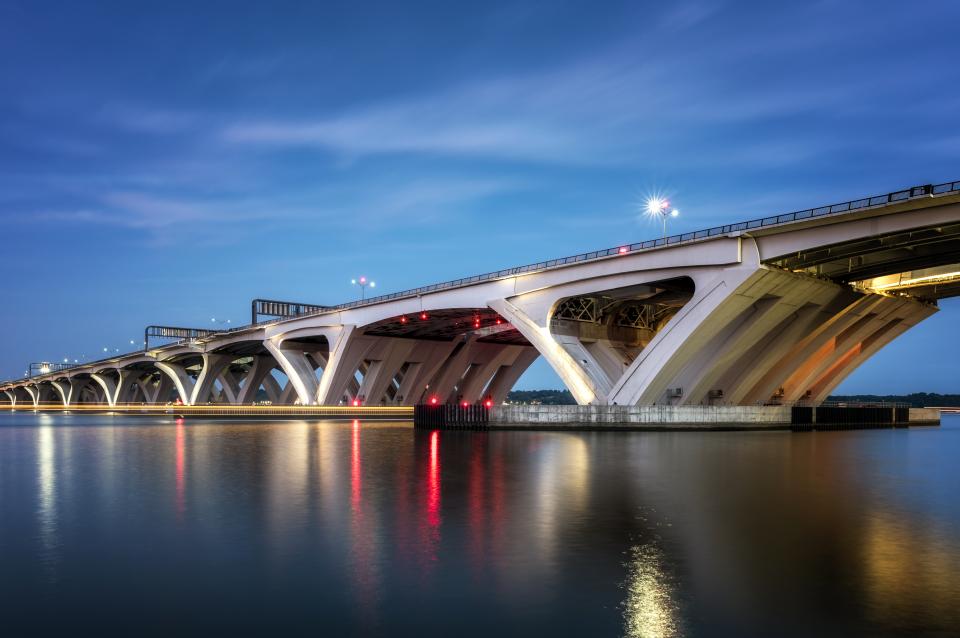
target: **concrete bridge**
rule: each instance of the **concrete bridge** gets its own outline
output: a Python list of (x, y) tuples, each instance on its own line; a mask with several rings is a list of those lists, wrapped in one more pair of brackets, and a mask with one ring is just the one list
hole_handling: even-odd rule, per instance
[(407, 405), (432, 402), (499, 403), (530, 364), (542, 355), (582, 405), (747, 405), (822, 400), (857, 367), (890, 341), (937, 311), (937, 299), (960, 293), (960, 182), (916, 187), (883, 195), (513, 268), (332, 307), (261, 301), (254, 304), (271, 319), (221, 332), (169, 329), (168, 335), (189, 336), (175, 343), (74, 366), (48, 365), (32, 377), (0, 383), (0, 402), (7, 405), (161, 403), (178, 400), (191, 406), (212, 403), (247, 404), (266, 397), (274, 404), (327, 405)]

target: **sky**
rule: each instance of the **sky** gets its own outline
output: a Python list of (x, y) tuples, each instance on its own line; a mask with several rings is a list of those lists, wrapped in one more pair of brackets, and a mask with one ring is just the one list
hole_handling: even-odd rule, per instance
[[(660, 230), (639, 212), (647, 193), (666, 192), (682, 211), (669, 230), (687, 231), (925, 184), (960, 179), (960, 40), (956, 36), (960, 4), (952, 1), (686, 2), (524, 2), (206, 3), (55, 2), (5, 0), (0, 6), (0, 264), (6, 272), (0, 326), (0, 378), (20, 377), (29, 361), (98, 358), (104, 348), (127, 350), (149, 324), (207, 327), (216, 321), (249, 322), (249, 300), (258, 297), (324, 304), (348, 301), (359, 293), (349, 280), (364, 274), (386, 292), (654, 237)], [(944, 300), (941, 311), (887, 347), (843, 382), (840, 392), (960, 391), (959, 300)], [(560, 388), (560, 381), (541, 359), (522, 378), (517, 388)]]

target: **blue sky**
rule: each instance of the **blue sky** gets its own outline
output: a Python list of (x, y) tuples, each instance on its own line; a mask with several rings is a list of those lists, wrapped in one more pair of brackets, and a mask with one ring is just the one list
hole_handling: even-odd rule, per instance
[[(671, 229), (688, 230), (960, 177), (960, 41), (956, 36), (960, 7), (956, 2), (890, 2), (482, 3), (273, 3), (244, 8), (237, 3), (7, 2), (0, 7), (0, 258), (5, 271), (0, 377), (17, 377), (29, 361), (95, 356), (105, 348), (125, 348), (150, 323), (209, 326), (211, 316), (245, 322), (254, 296), (330, 304), (353, 298), (350, 278), (365, 273), (384, 292), (656, 236), (659, 229), (638, 214), (638, 203), (650, 190), (668, 191), (683, 212)], [(840, 388), (846, 392), (957, 391), (959, 302), (947, 300), (942, 311), (869, 361)], [(521, 380), (521, 387), (557, 387), (560, 381), (540, 362)]]

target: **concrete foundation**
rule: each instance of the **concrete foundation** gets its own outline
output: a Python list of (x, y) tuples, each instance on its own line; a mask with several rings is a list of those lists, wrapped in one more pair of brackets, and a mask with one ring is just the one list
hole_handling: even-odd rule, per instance
[[(617, 406), (583, 405), (570, 406), (536, 405), (498, 405), (490, 410), (489, 429), (568, 429), (573, 430), (596, 429), (651, 430), (788, 430), (795, 427), (791, 415), (791, 406)], [(939, 410), (926, 408), (911, 408), (909, 425), (939, 425)]]

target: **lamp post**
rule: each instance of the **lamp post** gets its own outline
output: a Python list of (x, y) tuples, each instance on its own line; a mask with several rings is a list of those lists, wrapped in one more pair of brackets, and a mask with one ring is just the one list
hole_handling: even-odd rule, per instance
[(664, 239), (667, 237), (666, 228), (667, 217), (671, 217), (675, 218), (679, 215), (679, 211), (675, 208), (671, 208), (669, 200), (659, 197), (650, 197), (646, 202), (646, 211), (648, 215), (660, 217), (662, 222), (662, 236)]
[(361, 276), (358, 278), (351, 280), (351, 284), (360, 286), (361, 290), (361, 301), (365, 300), (365, 291), (367, 286), (374, 289), (376, 285), (374, 281), (369, 281), (365, 276)]

